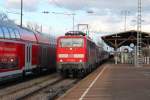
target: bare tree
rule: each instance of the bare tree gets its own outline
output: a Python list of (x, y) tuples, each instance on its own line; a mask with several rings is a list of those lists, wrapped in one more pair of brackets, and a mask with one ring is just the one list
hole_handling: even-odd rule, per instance
[(30, 30), (42, 32), (41, 25), (36, 24), (38, 23), (33, 23), (29, 22), (27, 24), (27, 28), (32, 29)]
[(8, 21), (8, 18), (6, 14), (4, 13), (0, 13), (0, 20), (4, 21)]

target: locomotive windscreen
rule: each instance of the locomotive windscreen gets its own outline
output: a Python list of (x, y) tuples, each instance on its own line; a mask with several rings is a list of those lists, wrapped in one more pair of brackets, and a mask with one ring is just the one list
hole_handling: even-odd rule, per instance
[(83, 39), (81, 38), (64, 38), (60, 40), (60, 46), (63, 47), (83, 47)]

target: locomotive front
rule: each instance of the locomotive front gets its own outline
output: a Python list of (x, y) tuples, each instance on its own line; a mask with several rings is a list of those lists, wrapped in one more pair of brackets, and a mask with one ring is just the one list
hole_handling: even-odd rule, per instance
[(85, 69), (86, 65), (85, 66), (86, 58), (86, 41), (84, 36), (74, 35), (68, 35), (58, 38), (57, 45), (57, 67), (58, 65), (57, 69), (60, 74), (64, 76), (69, 75), (69, 74), (76, 75), (84, 69)]

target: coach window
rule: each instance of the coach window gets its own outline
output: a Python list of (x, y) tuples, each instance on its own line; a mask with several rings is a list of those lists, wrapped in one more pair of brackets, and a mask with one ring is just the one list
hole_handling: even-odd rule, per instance
[(20, 39), (21, 38), (20, 33), (18, 29), (16, 29), (15, 28), (16, 38)]
[(16, 38), (16, 36), (12, 28), (9, 28), (9, 33), (10, 31), (11, 38)]
[(3, 27), (3, 33), (4, 31), (5, 38), (10, 38), (10, 35), (8, 29), (5, 27)]
[(4, 36), (2, 28), (0, 28), (0, 38), (4, 38)]

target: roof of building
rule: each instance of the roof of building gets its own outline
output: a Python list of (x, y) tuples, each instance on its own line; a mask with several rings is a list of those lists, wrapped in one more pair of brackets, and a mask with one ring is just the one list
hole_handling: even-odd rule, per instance
[[(104, 40), (105, 43), (111, 47), (116, 48), (118, 48), (122, 46), (130, 46), (130, 45), (132, 42), (135, 46), (137, 43), (137, 35), (138, 31), (134, 30), (129, 30), (131, 31), (119, 32), (121, 33), (116, 33), (109, 35), (104, 36), (103, 35), (102, 40)], [(148, 45), (149, 45), (150, 41), (150, 33), (146, 32), (141, 32), (142, 36), (142, 46), (144, 47)]]

